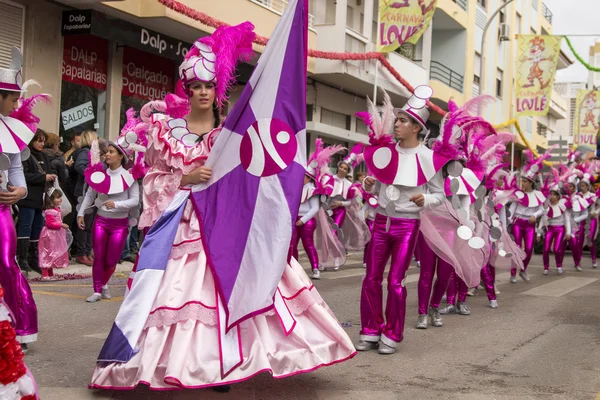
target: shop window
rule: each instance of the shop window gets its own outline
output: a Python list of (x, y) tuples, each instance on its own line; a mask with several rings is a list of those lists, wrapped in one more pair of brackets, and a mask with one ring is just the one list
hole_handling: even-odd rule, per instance
[(108, 54), (108, 41), (91, 35), (73, 35), (64, 37), (64, 45), (62, 65), (62, 84), (60, 104), (61, 115), (60, 136), (69, 136), (75, 131), (96, 130), (100, 137), (105, 137), (104, 128), (107, 82)]

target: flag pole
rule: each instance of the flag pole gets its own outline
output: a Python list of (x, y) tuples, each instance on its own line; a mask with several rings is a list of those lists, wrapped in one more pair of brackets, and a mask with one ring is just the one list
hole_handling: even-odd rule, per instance
[[(379, 61), (377, 58), (375, 61), (375, 75), (374, 79), (373, 100), (373, 104), (377, 105), (377, 91), (378, 87), (379, 69)], [(377, 18), (376, 41), (376, 47), (375, 51), (379, 53), (380, 35), (380, 22), (381, 24), (380, 17), (381, 19), (380, 10), (380, 4), (378, 4), (377, 14), (378, 14)]]

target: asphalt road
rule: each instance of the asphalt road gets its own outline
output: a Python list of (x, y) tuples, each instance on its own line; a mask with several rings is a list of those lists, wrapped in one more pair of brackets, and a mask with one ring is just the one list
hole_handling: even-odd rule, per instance
[[(234, 386), (229, 394), (221, 394), (208, 390), (156, 392), (143, 388), (127, 392), (112, 392), (87, 389), (94, 363), (122, 300), (128, 265), (123, 265), (111, 284), (114, 300), (90, 304), (84, 303), (91, 290), (90, 278), (49, 283), (32, 282), (32, 286), (39, 310), (40, 328), (39, 341), (32, 345), (26, 360), (38, 383), (42, 400), (115, 399), (327, 399), (335, 400), (456, 399), (596, 399), (600, 388), (600, 270), (592, 269), (589, 257), (583, 262), (584, 272), (576, 272), (567, 253), (564, 275), (558, 276), (554, 269), (549, 276), (542, 276), (541, 256), (535, 256), (530, 267), (531, 283), (509, 284), (507, 271), (497, 271), (500, 309), (490, 310), (484, 293), (468, 298), (472, 316), (446, 315), (443, 328), (414, 329), (417, 313), (416, 283), (419, 269), (410, 267), (407, 287), (409, 295), (405, 339), (394, 356), (382, 356), (374, 352), (360, 353), (350, 361), (310, 373), (279, 380), (264, 374)], [(325, 272), (315, 284), (353, 340), (357, 340), (360, 327), (359, 304), (361, 280), (364, 273), (359, 255), (355, 255), (347, 266), (337, 272)], [(67, 272), (90, 273), (86, 267), (73, 266)]]

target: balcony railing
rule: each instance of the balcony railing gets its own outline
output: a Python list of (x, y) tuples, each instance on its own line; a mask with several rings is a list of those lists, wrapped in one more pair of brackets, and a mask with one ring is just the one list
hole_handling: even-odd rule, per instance
[(468, 6), (467, 1), (468, 0), (453, 0), (453, 1), (466, 11)]
[[(252, 2), (268, 9), (280, 15), (282, 15), (284, 11), (288, 4), (288, 1), (284, 0), (249, 0)], [(309, 13), (308, 20), (309, 28), (314, 28), (315, 16)]]
[(431, 61), (430, 72), (430, 78), (437, 80), (458, 91), (462, 93), (464, 89), (464, 77), (458, 73), (452, 70), (443, 64), (436, 61)]
[(544, 4), (546, 3), (542, 3), (542, 13), (545, 18), (552, 24), (553, 14), (549, 8)]

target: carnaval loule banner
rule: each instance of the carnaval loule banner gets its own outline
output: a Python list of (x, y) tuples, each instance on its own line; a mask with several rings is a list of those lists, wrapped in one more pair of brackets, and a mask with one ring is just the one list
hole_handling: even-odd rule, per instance
[(390, 0), (381, 0), (379, 8), (379, 47), (377, 51), (387, 53), (392, 52), (405, 43), (416, 44), (419, 39), (430, 23), (436, 8), (437, 0), (402, 0), (398, 1)]
[(600, 128), (600, 91), (578, 90), (576, 99), (575, 120), (573, 124), (574, 144), (579, 145), (586, 145), (593, 147), (596, 145), (598, 132)]
[(556, 70), (562, 37), (545, 35), (517, 35), (518, 45), (518, 52), (516, 70), (516, 116), (542, 116), (547, 115), (549, 109), (551, 93)]

